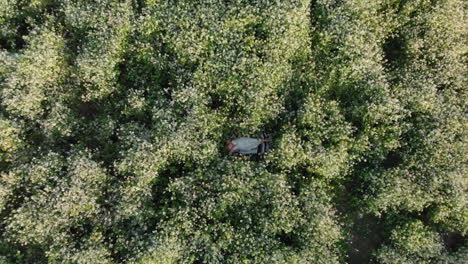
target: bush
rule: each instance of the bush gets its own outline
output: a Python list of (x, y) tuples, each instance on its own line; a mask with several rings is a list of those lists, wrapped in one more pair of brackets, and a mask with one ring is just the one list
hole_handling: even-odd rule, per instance
[[(466, 186), (466, 55), (464, 5), (462, 0), (386, 0), (202, 1), (0, 0), (0, 263), (368, 263), (457, 263), (466, 258), (467, 211)], [(225, 141), (234, 135), (255, 137), (264, 132), (273, 134), (272, 150), (263, 157), (231, 157), (224, 150)]]

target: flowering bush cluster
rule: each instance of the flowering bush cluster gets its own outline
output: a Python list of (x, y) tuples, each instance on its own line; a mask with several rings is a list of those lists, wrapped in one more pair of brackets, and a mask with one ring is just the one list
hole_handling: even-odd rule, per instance
[[(287, 1), (213, 0), (191, 1), (129, 0), (0, 0), (0, 263), (331, 263), (461, 263), (468, 258), (467, 149), (467, 96), (465, 3), (461, 0), (291, 0)], [(234, 135), (257, 137), (262, 132), (273, 133), (272, 150), (264, 157), (231, 157), (224, 150), (224, 141)]]

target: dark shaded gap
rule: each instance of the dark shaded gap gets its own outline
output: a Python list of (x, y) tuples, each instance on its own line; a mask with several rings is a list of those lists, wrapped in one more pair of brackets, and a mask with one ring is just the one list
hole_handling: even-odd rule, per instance
[(18, 244), (10, 242), (4, 242), (0, 240), (0, 256), (2, 256), (2, 261), (7, 261), (3, 263), (35, 263), (37, 264), (48, 263), (47, 254), (46, 256), (46, 251), (42, 246), (38, 245), (29, 245), (25, 246)]
[[(8, 34), (0, 36), (0, 49), (4, 49), (11, 52), (15, 52), (20, 50), (24, 48), (26, 46), (26, 42), (24, 38), (23, 37), (28, 35), (31, 29), (31, 26), (26, 23), (24, 17), (23, 19), (19, 19), (12, 21), (10, 21), (9, 26), (11, 28), (15, 28), (16, 26), (16, 30), (14, 36), (9, 36)], [(2, 23), (8, 24), (8, 21), (4, 22)]]
[(394, 168), (401, 164), (403, 160), (402, 159), (400, 155), (397, 153), (400, 153), (396, 151), (392, 151), (388, 153), (386, 157), (382, 162), (382, 166), (386, 169)]
[(405, 46), (406, 44), (404, 39), (400, 36), (394, 36), (396, 37), (391, 37), (385, 40), (384, 44), (383, 45), (384, 65), (387, 69), (392, 70), (398, 66), (404, 64), (406, 59), (405, 50)]
[(28, 35), (31, 29), (30, 26), (25, 23), (21, 23), (18, 28), (17, 31), (14, 42), (14, 47), (12, 47), (16, 50), (20, 50), (22, 49), (26, 46), (26, 42), (24, 38), (23, 37)]
[(212, 110), (216, 110), (225, 106), (226, 104), (222, 97), (218, 94), (213, 92), (209, 92), (208, 95), (209, 99), (208, 107)]
[(298, 236), (293, 233), (287, 233), (283, 231), (281, 231), (281, 232), (275, 235), (276, 239), (286, 246), (295, 249), (301, 249), (301, 242)]
[(9, 51), (13, 50), (13, 46), (11, 42), (12, 41), (9, 41), (6, 37), (4, 38), (5, 37), (0, 37), (0, 49), (4, 49)]
[(101, 113), (102, 113), (102, 110), (98, 103), (94, 101), (90, 101), (88, 102), (82, 102), (78, 103), (75, 107), (75, 111), (81, 116), (85, 118), (87, 120), (93, 119), (94, 118)]
[(73, 225), (69, 227), (68, 233), (72, 235), (73, 239), (74, 238), (72, 243), (74, 246), (74, 248), (78, 250), (83, 249), (85, 241), (89, 238), (92, 233), (94, 229), (94, 225), (88, 220), (85, 220), (80, 222), (80, 224)]
[(375, 216), (371, 215), (358, 216), (354, 214), (350, 231), (350, 242), (348, 243), (347, 254), (348, 255), (347, 262), (350, 264), (355, 264), (370, 263), (372, 259), (373, 253), (385, 240), (385, 230), (383, 220)]
[(449, 233), (444, 233), (441, 235), (445, 246), (448, 251), (451, 252), (455, 252), (459, 249), (466, 243), (467, 243), (467, 237), (455, 232), (447, 232)]

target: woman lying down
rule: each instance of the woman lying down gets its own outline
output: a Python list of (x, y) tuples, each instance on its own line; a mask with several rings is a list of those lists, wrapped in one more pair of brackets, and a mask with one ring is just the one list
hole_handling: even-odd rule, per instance
[(272, 141), (271, 138), (261, 139), (263, 138), (236, 137), (238, 138), (227, 140), (226, 142), (227, 146), (226, 147), (230, 154), (238, 154), (242, 155), (257, 154), (264, 154), (265, 150), (260, 152), (258, 146), (264, 143), (268, 143)]

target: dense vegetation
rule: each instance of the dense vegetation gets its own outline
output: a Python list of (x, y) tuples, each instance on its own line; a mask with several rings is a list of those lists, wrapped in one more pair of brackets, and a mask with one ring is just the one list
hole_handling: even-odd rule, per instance
[[(462, 0), (290, 0), (286, 1), (216, 0), (191, 1), (135, 0), (0, 0), (0, 263), (383, 263), (461, 263), (468, 259), (467, 150), (467, 46), (466, 3)], [(223, 148), (225, 140), (234, 134), (254, 137), (265, 131), (274, 133), (273, 151), (263, 158), (230, 157)]]

